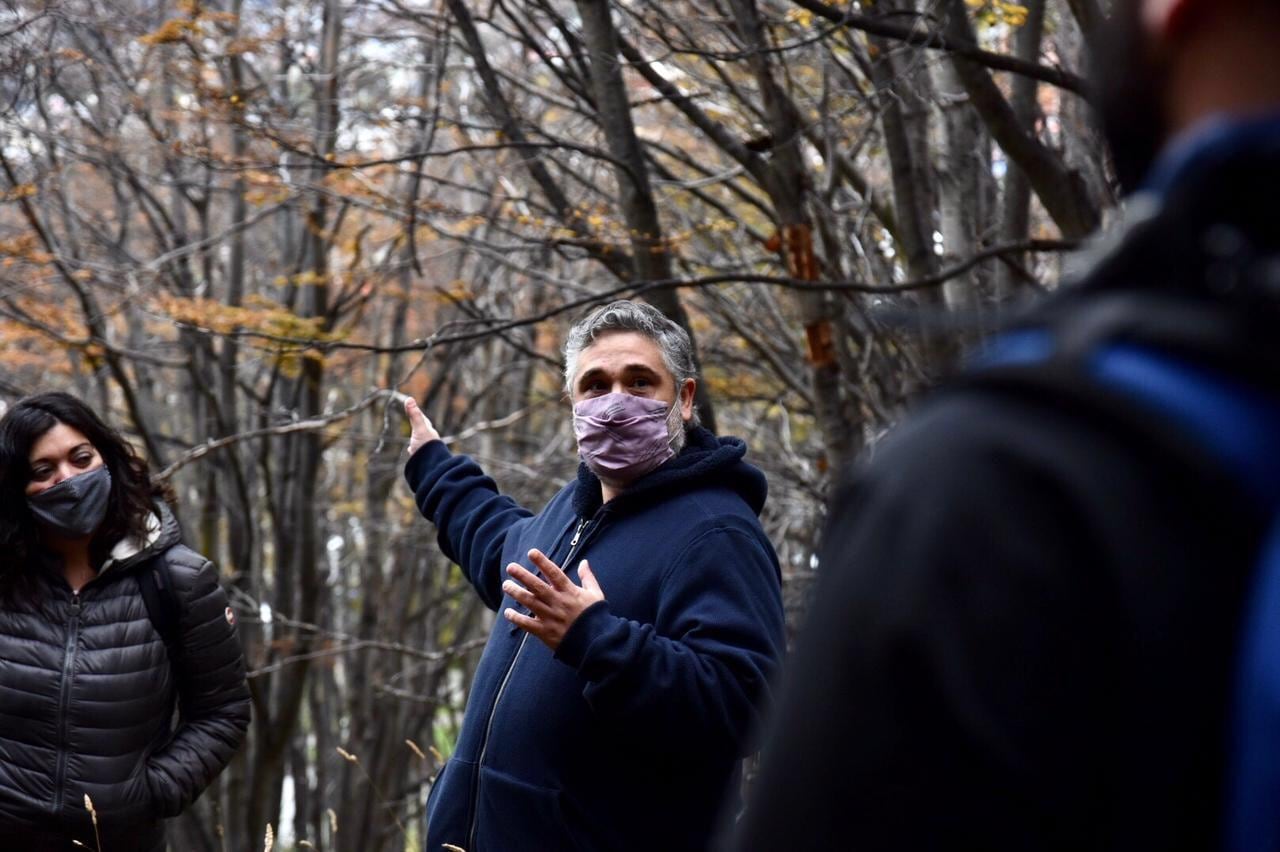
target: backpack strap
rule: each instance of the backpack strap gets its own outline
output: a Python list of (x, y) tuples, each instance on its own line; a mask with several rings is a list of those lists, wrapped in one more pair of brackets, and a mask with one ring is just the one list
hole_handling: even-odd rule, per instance
[(1126, 388), (1138, 400), (1166, 414), (1212, 453), (1256, 503), (1272, 514), (1271, 528), (1263, 543), (1245, 601), (1240, 627), (1227, 766), (1225, 848), (1231, 852), (1250, 850), (1280, 850), (1280, 737), (1280, 402), (1227, 376), (1138, 347), (1120, 344), (1103, 349), (1094, 357), (1093, 370), (1099, 381)]
[(960, 373), (948, 386), (950, 390), (972, 390), (983, 394), (1004, 396), (1074, 420), (1100, 425), (1123, 442), (1131, 451), (1163, 465), (1172, 459), (1191, 477), (1223, 493), (1237, 496), (1241, 509), (1254, 510), (1257, 501), (1252, 494), (1244, 494), (1234, 470), (1228, 470), (1214, 450), (1193, 432), (1171, 417), (1166, 408), (1154, 405), (1127, 381), (1133, 378), (1107, 358), (1078, 353), (1068, 354), (1057, 348), (1055, 335), (1044, 329), (1026, 329), (995, 337), (967, 371)]
[(1280, 849), (1280, 696), (1280, 400), (1232, 377), (1149, 346), (1106, 339), (1064, 354), (1050, 329), (1031, 329), (1013, 333), (987, 350), (967, 383), (1009, 388), (1073, 389), (1082, 399), (1105, 408), (1108, 394), (1118, 403), (1110, 409), (1117, 421), (1141, 427), (1146, 434), (1171, 446), (1184, 445), (1201, 466), (1208, 461), (1232, 480), (1236, 488), (1271, 518), (1243, 606), (1230, 715), (1224, 818), (1224, 848), (1231, 852)]
[(138, 585), (152, 625), (164, 642), (169, 655), (171, 666), (176, 666), (181, 656), (180, 625), (181, 606), (173, 584), (168, 560), (161, 553), (139, 568), (136, 574)]
[(1269, 533), (1246, 606), (1236, 678), (1227, 795), (1227, 819), (1225, 848), (1230, 852), (1268, 851), (1280, 850), (1280, 817), (1276, 814), (1280, 801), (1280, 519), (1276, 519)]

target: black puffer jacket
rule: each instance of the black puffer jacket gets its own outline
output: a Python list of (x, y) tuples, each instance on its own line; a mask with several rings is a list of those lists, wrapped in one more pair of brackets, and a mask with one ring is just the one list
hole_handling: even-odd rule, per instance
[[(104, 850), (144, 850), (163, 848), (162, 818), (175, 816), (188, 805), (229, 761), (244, 737), (250, 716), (244, 661), (216, 570), (209, 561), (180, 544), (177, 522), (161, 507), (146, 542), (122, 542), (94, 579), (75, 594), (54, 566), (39, 567), (40, 598), (36, 603), (0, 608), (0, 836), (5, 849), (67, 849), (72, 838)], [(138, 569), (155, 557), (166, 559), (180, 606), (180, 664), (172, 667), (166, 646), (150, 620), (137, 580)], [(84, 798), (90, 796), (99, 821), (100, 844), (96, 838)], [(172, 725), (175, 700), (180, 708), (178, 724)]]

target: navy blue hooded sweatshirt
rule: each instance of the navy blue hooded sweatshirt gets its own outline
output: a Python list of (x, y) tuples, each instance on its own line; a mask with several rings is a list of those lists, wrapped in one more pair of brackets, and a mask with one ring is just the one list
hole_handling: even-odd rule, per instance
[(784, 652), (780, 573), (775, 553), (757, 519), (768, 489), (762, 472), (744, 462), (744, 442), (694, 428), (682, 453), (602, 506), (600, 483), (586, 468), (536, 516), (502, 494), (471, 458), (452, 455), (439, 440), (421, 447), (407, 463), (406, 476), (423, 515), (437, 525), (441, 550), (459, 565), (488, 608), (520, 607), (500, 589), (511, 561), (537, 573), (526, 552), (538, 547), (578, 582), (577, 565), (587, 558), (607, 599), (583, 612), (555, 651), (502, 618), (496, 621), (475, 675), (457, 748), (433, 786), (428, 808), (427, 850), (438, 852), (448, 843), (470, 852), (585, 852), (599, 850), (703, 850), (708, 846), (727, 796), (732, 802), (741, 758), (751, 751), (769, 684)]

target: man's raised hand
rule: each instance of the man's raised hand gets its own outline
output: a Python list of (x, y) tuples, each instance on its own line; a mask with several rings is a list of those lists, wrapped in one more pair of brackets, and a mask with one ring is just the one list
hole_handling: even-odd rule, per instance
[(408, 397), (404, 404), (405, 412), (409, 420), (412, 432), (407, 452), (412, 455), (423, 445), (434, 440), (439, 440), (440, 436), (429, 419), (421, 410), (414, 399)]
[(575, 585), (558, 566), (537, 549), (529, 550), (529, 558), (543, 574), (542, 579), (516, 563), (511, 563), (506, 569), (512, 579), (504, 582), (503, 588), (506, 593), (529, 610), (533, 615), (526, 615), (508, 607), (503, 616), (542, 641), (555, 652), (573, 623), (584, 610), (605, 597), (586, 560), (580, 563), (579, 570), (582, 586)]

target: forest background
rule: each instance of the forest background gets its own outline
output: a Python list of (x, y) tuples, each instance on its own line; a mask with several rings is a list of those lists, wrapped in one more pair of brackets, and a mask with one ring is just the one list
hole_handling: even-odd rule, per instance
[(698, 402), (717, 432), (744, 436), (772, 488), (763, 520), (782, 561), (792, 627), (800, 622), (832, 475), (873, 443), (984, 328), (1059, 281), (1070, 253), (1116, 209), (1115, 187), (1087, 103), (1088, 50), (1106, 25), (1104, 0), (362, 0), (68, 0), (0, 2), (0, 408), (32, 390), (70, 389), (124, 430), (176, 490), (189, 543), (218, 562), (237, 609), (251, 677), (255, 716), (246, 749), (173, 831), (175, 847), (199, 852), (259, 848), (270, 824), (277, 849), (384, 850), (414, 848), (429, 784), (455, 740), (471, 675), (492, 618), (441, 554), (401, 479), (407, 428), (392, 390), (416, 396), (455, 450), (473, 454), (509, 494), (536, 509), (574, 474), (576, 452), (562, 386), (560, 344), (570, 321), (615, 296), (645, 298), (692, 332), (704, 374)]

